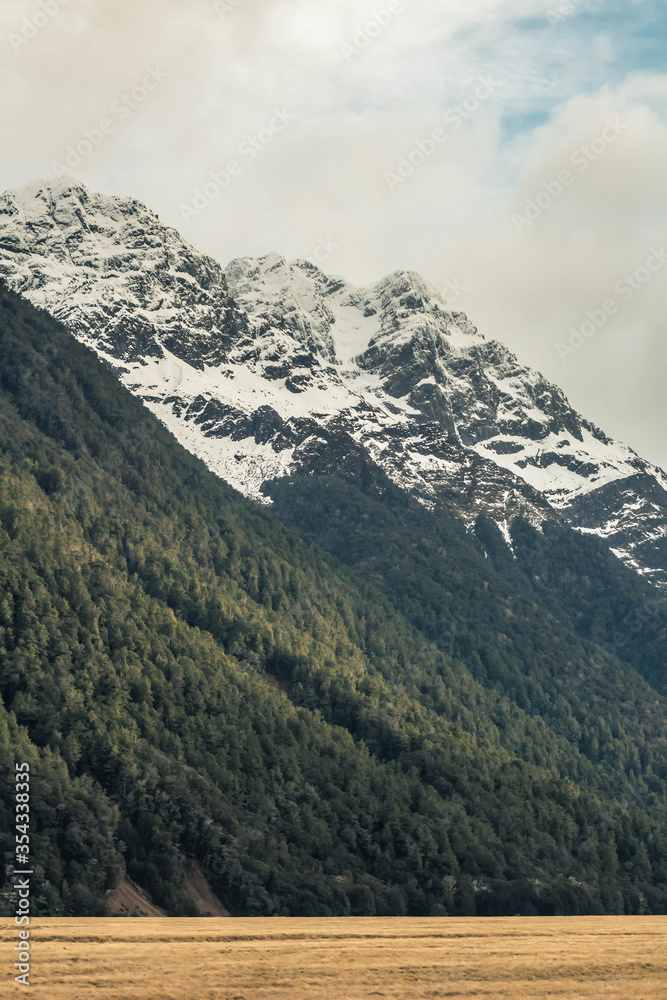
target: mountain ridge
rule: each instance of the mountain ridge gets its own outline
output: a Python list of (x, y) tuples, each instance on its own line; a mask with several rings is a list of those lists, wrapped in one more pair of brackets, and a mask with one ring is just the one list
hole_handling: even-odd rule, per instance
[(55, 315), (96, 352), (190, 450), (201, 456), (212, 470), (247, 495), (266, 501), (266, 484), (278, 476), (309, 469), (335, 441), (338, 449), (361, 446), (392, 480), (428, 505), (450, 505), (470, 527), (479, 515), (491, 516), (511, 543), (510, 523), (519, 515), (535, 525), (552, 519), (601, 536), (624, 562), (660, 586), (667, 586), (667, 476), (572, 410), (561, 390), (524, 366), (499, 342), (485, 340), (463, 313), (449, 311), (438, 292), (414, 272), (399, 271), (374, 284), (359, 289), (303, 260), (289, 263), (277, 254), (234, 260), (224, 267), (194, 249), (137, 201), (93, 195), (81, 184), (35, 184), (0, 197), (0, 273), (10, 285)]

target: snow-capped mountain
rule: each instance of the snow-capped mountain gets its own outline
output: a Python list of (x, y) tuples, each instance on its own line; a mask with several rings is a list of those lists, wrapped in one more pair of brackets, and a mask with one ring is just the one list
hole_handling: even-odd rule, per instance
[(189, 449), (201, 457), (213, 471), (249, 496), (264, 499), (263, 484), (296, 470), (337, 466), (361, 447), (395, 482), (429, 505), (447, 503), (470, 524), (481, 512), (493, 516), (504, 532), (519, 513), (536, 523), (562, 517), (575, 527), (602, 536), (622, 559), (659, 585), (667, 585), (667, 476), (576, 413), (558, 388), (524, 366), (501, 343), (485, 340), (462, 313), (449, 311), (438, 291), (412, 272), (398, 272), (369, 287), (357, 288), (303, 260), (289, 263), (277, 255), (233, 260), (226, 268), (198, 252), (136, 200), (93, 195), (81, 183), (35, 183), (0, 197), (0, 277), (65, 323), (77, 338), (92, 347)]

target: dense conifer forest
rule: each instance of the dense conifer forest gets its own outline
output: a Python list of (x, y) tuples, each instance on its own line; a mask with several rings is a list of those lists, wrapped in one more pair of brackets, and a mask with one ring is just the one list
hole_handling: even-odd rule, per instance
[(5, 859), (2, 911), (10, 913), (14, 761), (30, 763), (36, 906), (41, 914), (101, 915), (125, 873), (170, 914), (197, 914), (182, 886), (186, 858), (198, 858), (219, 897), (233, 915), (661, 913), (667, 909), (667, 701), (665, 687), (667, 603), (601, 545), (553, 525), (543, 534), (518, 521), (513, 527), (516, 558), (494, 525), (480, 521), (472, 534), (444, 510), (425, 511), (369, 468), (354, 476), (325, 473), (276, 482), (267, 508), (244, 499), (206, 470), (57, 322), (0, 286), (0, 847)]

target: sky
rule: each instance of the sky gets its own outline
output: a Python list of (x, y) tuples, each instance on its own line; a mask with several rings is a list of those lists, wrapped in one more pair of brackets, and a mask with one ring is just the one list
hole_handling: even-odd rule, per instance
[(289, 258), (307, 258), (359, 285), (370, 283), (397, 269), (417, 270), (440, 290), (453, 309), (465, 311), (483, 335), (500, 340), (558, 385), (585, 416), (667, 469), (666, 403), (667, 363), (667, 85), (667, 5), (657, 0), (274, 0), (4, 0), (0, 10), (0, 88), (3, 96), (0, 190), (68, 173), (99, 192), (137, 197), (200, 249), (220, 261), (277, 251)]

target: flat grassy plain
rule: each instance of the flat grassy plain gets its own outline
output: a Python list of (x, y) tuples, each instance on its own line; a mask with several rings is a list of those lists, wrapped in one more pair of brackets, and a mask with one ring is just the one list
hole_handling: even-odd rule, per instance
[[(172, 918), (42, 919), (31, 922), (31, 997), (35, 1000), (274, 1000), (365, 1000), (370, 997), (415, 1000), (446, 997), (525, 1000), (552, 998), (563, 1000), (600, 997), (628, 1000), (664, 1000), (667, 996), (667, 917), (580, 917), (574, 918), (452, 919), (447, 918), (247, 919), (176, 919)], [(0, 987), (2, 997), (18, 996), (25, 988), (12, 982), (12, 949), (16, 938), (14, 924), (5, 918), (1, 923), (4, 981)]]

